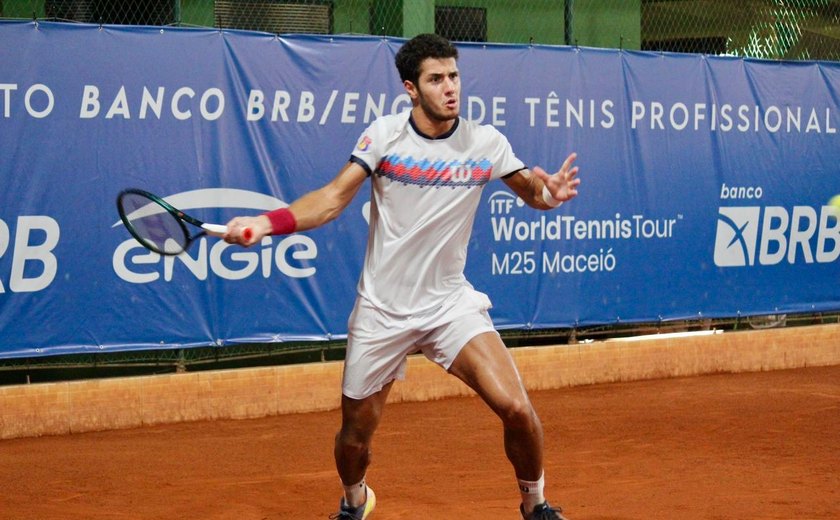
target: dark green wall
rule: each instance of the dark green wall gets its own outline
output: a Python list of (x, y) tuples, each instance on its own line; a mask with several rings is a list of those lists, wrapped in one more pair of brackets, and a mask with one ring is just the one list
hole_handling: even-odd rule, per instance
[[(373, 34), (412, 37), (420, 32), (434, 32), (435, 6), (470, 7), (487, 9), (487, 41), (513, 43), (564, 44), (566, 40), (565, 12), (567, 1), (571, 7), (571, 42), (584, 46), (640, 48), (641, 0), (629, 0), (602, 2), (585, 0), (333, 0), (333, 31), (338, 34)], [(182, 25), (212, 27), (217, 26), (214, 16), (214, 0), (172, 0), (176, 6), (175, 13)], [(19, 18), (45, 17), (44, 0), (1, 0), (4, 17)]]

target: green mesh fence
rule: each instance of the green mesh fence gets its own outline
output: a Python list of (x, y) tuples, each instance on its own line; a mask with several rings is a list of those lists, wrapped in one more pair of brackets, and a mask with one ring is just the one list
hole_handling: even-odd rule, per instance
[(840, 0), (122, 0), (0, 0), (0, 17), (114, 24), (199, 26), (263, 31), (272, 33), (365, 34), (409, 37), (422, 32), (436, 32), (456, 41), (557, 44), (730, 55), (774, 59), (808, 59), (837, 60), (840, 55)]

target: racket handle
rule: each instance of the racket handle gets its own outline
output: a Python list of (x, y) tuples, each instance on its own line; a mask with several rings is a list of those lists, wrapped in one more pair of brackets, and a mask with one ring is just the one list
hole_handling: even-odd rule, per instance
[[(203, 223), (200, 228), (204, 229), (209, 235), (221, 237), (226, 233), (228, 229), (226, 225)], [(250, 241), (253, 236), (252, 228), (248, 227), (243, 229), (241, 235), (245, 241)]]
[(224, 235), (227, 231), (227, 227), (225, 225), (204, 223), (200, 226), (209, 234), (215, 236), (220, 236)]

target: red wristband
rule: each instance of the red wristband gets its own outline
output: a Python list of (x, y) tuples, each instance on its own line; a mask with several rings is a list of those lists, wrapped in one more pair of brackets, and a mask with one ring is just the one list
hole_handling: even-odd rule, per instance
[(282, 235), (294, 233), (297, 227), (297, 223), (295, 218), (291, 211), (287, 208), (281, 208), (279, 209), (264, 213), (268, 218), (271, 223), (272, 229), (271, 235)]

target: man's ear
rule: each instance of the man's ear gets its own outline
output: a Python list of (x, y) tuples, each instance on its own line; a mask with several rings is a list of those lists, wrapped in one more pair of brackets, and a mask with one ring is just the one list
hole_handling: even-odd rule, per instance
[(418, 99), (418, 92), (416, 86), (412, 81), (408, 80), (404, 80), (403, 84), (406, 91), (412, 100)]

